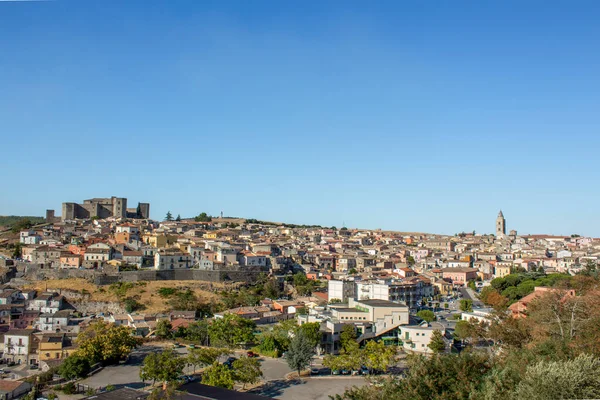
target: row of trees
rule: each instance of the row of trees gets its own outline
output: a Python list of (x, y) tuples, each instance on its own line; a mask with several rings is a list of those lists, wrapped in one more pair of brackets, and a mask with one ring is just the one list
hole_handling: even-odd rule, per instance
[(171, 323), (167, 320), (161, 320), (157, 322), (155, 333), (157, 337), (164, 339), (180, 338), (194, 342), (219, 347), (227, 347), (231, 348), (238, 347), (243, 344), (254, 343), (255, 339), (254, 331), (256, 327), (255, 322), (241, 317), (236, 314), (225, 314), (223, 318), (218, 318), (211, 320), (202, 320), (191, 323), (186, 327), (180, 327), (174, 332)]
[(191, 350), (187, 356), (182, 356), (172, 350), (168, 349), (161, 352), (152, 353), (145, 357), (143, 364), (140, 370), (140, 378), (144, 381), (152, 380), (153, 385), (157, 382), (169, 384), (177, 381), (182, 374), (186, 363), (192, 365), (195, 371), (197, 367), (209, 367), (203, 372), (202, 383), (213, 386), (217, 386), (231, 389), (236, 381), (244, 386), (248, 384), (256, 383), (262, 375), (259, 361), (246, 356), (234, 361), (231, 368), (218, 362), (219, 357), (230, 354), (230, 350), (223, 348), (196, 348)]
[[(193, 219), (197, 222), (210, 222), (212, 221), (212, 217), (206, 213), (202, 212), (197, 216)], [(176, 218), (173, 218), (172, 212), (168, 211), (165, 217), (166, 222), (167, 221), (173, 221), (173, 220), (177, 221), (181, 221), (181, 216), (178, 214)]]

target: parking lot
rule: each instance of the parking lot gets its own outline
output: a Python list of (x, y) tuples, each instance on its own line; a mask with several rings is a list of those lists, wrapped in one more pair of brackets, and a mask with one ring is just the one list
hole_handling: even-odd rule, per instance
[(271, 381), (251, 392), (279, 399), (288, 400), (300, 399), (307, 400), (329, 400), (329, 395), (341, 394), (347, 389), (353, 386), (362, 386), (368, 384), (368, 381), (363, 377), (331, 376), (325, 377), (306, 378), (301, 380), (296, 379), (287, 381), (283, 380)]

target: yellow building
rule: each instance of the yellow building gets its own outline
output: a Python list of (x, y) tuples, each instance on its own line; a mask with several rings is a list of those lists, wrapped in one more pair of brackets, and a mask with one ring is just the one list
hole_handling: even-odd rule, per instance
[(221, 232), (217, 231), (211, 231), (213, 232), (208, 232), (203, 235), (204, 238), (211, 239), (216, 239), (220, 237), (221, 237)]
[(63, 359), (74, 353), (76, 349), (71, 343), (70, 339), (64, 333), (46, 333), (48, 334), (43, 334), (39, 342), (39, 361), (50, 360)]
[(507, 265), (496, 265), (495, 270), (494, 276), (497, 278), (501, 278), (511, 274), (511, 267)]
[(144, 234), (142, 237), (143, 242), (156, 248), (164, 248), (168, 247), (176, 242), (177, 238), (178, 237), (174, 236), (163, 234)]

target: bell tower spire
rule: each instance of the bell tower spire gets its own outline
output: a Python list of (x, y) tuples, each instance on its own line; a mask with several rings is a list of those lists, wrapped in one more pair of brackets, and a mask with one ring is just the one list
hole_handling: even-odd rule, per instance
[(501, 210), (500, 211), (496, 220), (496, 235), (497, 237), (504, 236), (506, 233), (506, 221), (503, 214)]

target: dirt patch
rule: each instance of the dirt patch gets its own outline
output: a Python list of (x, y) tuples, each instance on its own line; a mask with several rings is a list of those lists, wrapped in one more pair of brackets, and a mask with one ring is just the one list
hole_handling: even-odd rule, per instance
[[(145, 313), (155, 313), (168, 311), (169, 307), (166, 299), (158, 295), (159, 288), (176, 288), (182, 290), (191, 289), (199, 300), (205, 302), (211, 302), (218, 301), (219, 296), (212, 291), (218, 291), (223, 288), (223, 284), (213, 283), (201, 281), (143, 281), (134, 283), (127, 284), (128, 289), (125, 292), (125, 297), (130, 297), (139, 296), (138, 301), (146, 307), (142, 312)], [(75, 291), (80, 293), (89, 294), (89, 299), (84, 301), (101, 302), (118, 302), (117, 296), (110, 286), (98, 286), (84, 279), (71, 278), (69, 279), (57, 279), (33, 282), (25, 286), (26, 289), (34, 289), (39, 291), (52, 290), (58, 291), (62, 290)], [(77, 300), (75, 299), (71, 302), (76, 306)]]

